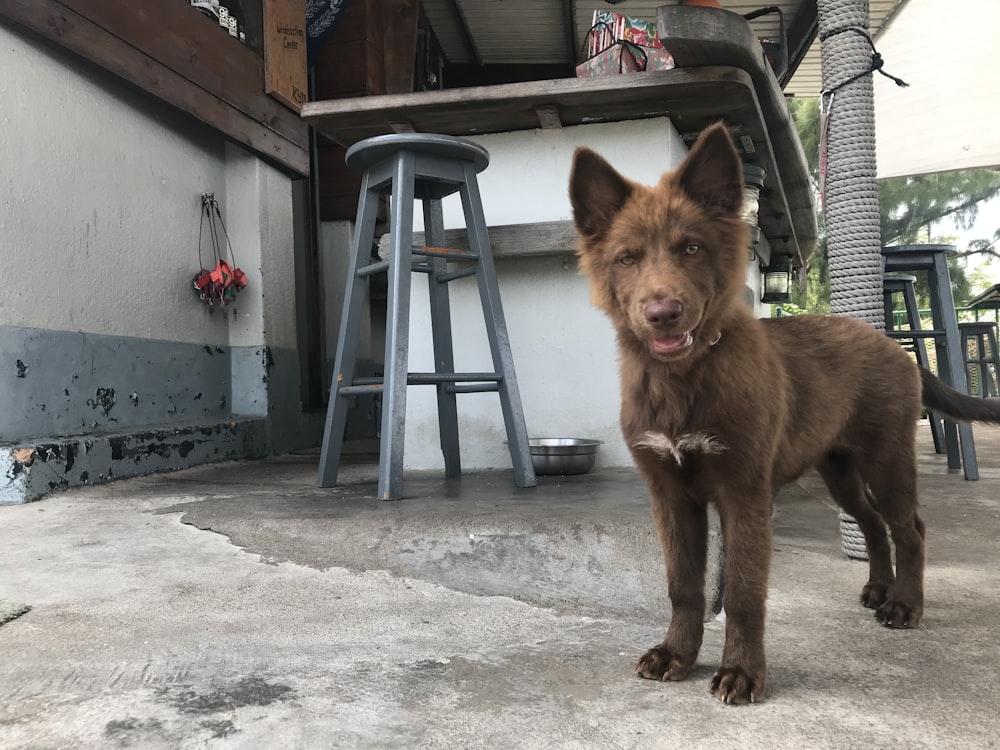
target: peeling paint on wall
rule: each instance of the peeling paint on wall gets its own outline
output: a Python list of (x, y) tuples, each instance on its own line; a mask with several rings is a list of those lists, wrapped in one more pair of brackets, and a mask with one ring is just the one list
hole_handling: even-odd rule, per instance
[(28, 502), (50, 492), (70, 487), (167, 470), (185, 468), (207, 462), (261, 456), (266, 452), (265, 428), (263, 419), (232, 420), (182, 428), (152, 430), (94, 438), (74, 439), (16, 447), (0, 448), (0, 464), (7, 466), (0, 478), (0, 505)]
[(115, 406), (115, 389), (98, 387), (94, 399), (87, 399), (87, 405), (94, 409), (101, 408), (105, 417), (109, 417), (110, 411)]
[(132, 426), (140, 427), (226, 418), (230, 416), (223, 404), (230, 403), (231, 359), (229, 349), (208, 347), (212, 355), (207, 357), (202, 345), (138, 339), (96, 334), (35, 329), (0, 325), (0, 352), (20, 352), (19, 358), (0, 370), (0, 434), (4, 443), (50, 435), (72, 435), (110, 428), (120, 431)]

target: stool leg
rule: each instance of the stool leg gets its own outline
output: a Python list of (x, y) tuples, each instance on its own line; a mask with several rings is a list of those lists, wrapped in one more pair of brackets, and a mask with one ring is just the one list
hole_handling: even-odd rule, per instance
[[(428, 274), (428, 287), (430, 298), (430, 310), (436, 373), (454, 373), (455, 369), (448, 283), (438, 279), (447, 272), (447, 261), (442, 258), (430, 258), (432, 273)], [(456, 394), (449, 383), (440, 383), (436, 385), (440, 440), (444, 460), (446, 477), (456, 477), (461, 475), (461, 469)], [(443, 214), (441, 200), (423, 200), (423, 208), (426, 244), (435, 247), (444, 247)]]
[(508, 334), (503, 313), (499, 290), (476, 173), (472, 165), (467, 162), (464, 166), (465, 181), (460, 190), (470, 245), (479, 257), (476, 263), (476, 275), (495, 371), (501, 374), (499, 393), (516, 483), (519, 487), (534, 487), (537, 482), (530, 455), (527, 432)]
[(391, 194), (391, 246), (389, 251), (388, 290), (383, 390), (383, 406), (378, 488), (378, 498), (385, 500), (399, 499), (402, 495), (403, 455), (405, 432), (411, 273), (412, 267), (412, 241), (415, 157), (412, 152), (401, 152), (397, 157), (393, 172)]
[(983, 331), (977, 337), (977, 354), (979, 373), (979, 395), (983, 397), (989, 397), (995, 395), (995, 390), (990, 368), (990, 355), (992, 349), (988, 350), (988, 340), (989, 336), (988, 332)]
[(988, 362), (992, 367), (992, 375), (988, 381), (992, 389), (990, 395), (995, 397), (1000, 395), (1000, 352), (997, 347), (997, 338), (995, 334), (995, 329), (990, 329), (987, 333), (987, 341), (989, 348)]
[(883, 296), (884, 318), (886, 331), (890, 331), (894, 330), (894, 315), (893, 292), (883, 289)]
[[(918, 331), (922, 329), (919, 310), (914, 288), (912, 284), (906, 284), (903, 294), (905, 307), (911, 330)], [(947, 438), (941, 418), (932, 412), (928, 412), (928, 418), (930, 423), (933, 441), (936, 453), (941, 454), (946, 452), (948, 443)], [(913, 338), (914, 346), (918, 364), (925, 369), (930, 369), (930, 362), (926, 346), (926, 341), (922, 338)], [(958, 461), (957, 452), (953, 460)]]
[(370, 189), (369, 175), (365, 173), (362, 183), (357, 217), (351, 247), (352, 257), (343, 308), (321, 452), (317, 482), (318, 487), (329, 487), (336, 484), (343, 444), (347, 413), (349, 405), (348, 399), (339, 396), (339, 387), (351, 385), (353, 381), (363, 307), (366, 297), (367, 279), (358, 276), (358, 271), (369, 263), (379, 201), (378, 193)]
[[(946, 257), (944, 253), (935, 253), (934, 266), (929, 272), (929, 288), (935, 320), (935, 328), (946, 331), (945, 342), (937, 342), (938, 364), (942, 379), (954, 388), (963, 393), (968, 393), (968, 387), (957, 320)], [(962, 466), (954, 466), (949, 458), (949, 468), (963, 468), (966, 480), (978, 480), (979, 476), (973, 434), (971, 425), (965, 422), (957, 424), (961, 445)]]
[[(975, 360), (971, 361), (972, 366), (971, 370), (967, 367), (968, 386), (970, 395), (976, 395), (980, 397), (986, 397), (988, 393), (987, 379), (988, 373), (984, 356), (985, 348), (985, 337), (982, 333), (978, 333), (971, 339), (975, 345)], [(973, 354), (965, 350), (967, 364)], [(973, 377), (979, 387), (973, 388)], [(966, 348), (969, 342), (965, 341)]]

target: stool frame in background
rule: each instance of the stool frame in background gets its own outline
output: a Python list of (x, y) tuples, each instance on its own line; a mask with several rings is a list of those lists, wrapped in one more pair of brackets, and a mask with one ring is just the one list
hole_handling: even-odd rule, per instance
[[(441, 135), (404, 133), (373, 137), (351, 146), (345, 158), (349, 167), (364, 174), (352, 244), (352, 256), (333, 374), (317, 484), (322, 487), (336, 485), (350, 395), (383, 394), (378, 497), (385, 500), (401, 498), (407, 385), (435, 385), (437, 393), (440, 438), (446, 477), (461, 475), (456, 394), (495, 391), (499, 393), (516, 485), (523, 488), (537, 485), (482, 203), (476, 175), (489, 165), (489, 152), (470, 140)], [(495, 370), (487, 373), (455, 373), (448, 282), (475, 275)], [(383, 378), (355, 378), (355, 366), (367, 276), (383, 272), (389, 274), (384, 369)], [(410, 280), (413, 271), (428, 274), (435, 373), (408, 372)], [(444, 232), (441, 199), (458, 192), (462, 202), (470, 248), (468, 252), (443, 248)], [(371, 261), (379, 199), (391, 195), (389, 254), (386, 260)], [(422, 200), (426, 247), (413, 247), (413, 201)], [(448, 261), (465, 266), (449, 272)]]
[[(947, 384), (963, 393), (968, 392), (965, 364), (946, 255), (955, 251), (954, 246), (937, 244), (890, 246), (882, 248), (884, 274), (926, 272), (930, 297), (933, 329), (898, 331), (889, 330), (890, 321), (888, 319), (886, 334), (895, 339), (931, 339), (935, 347), (938, 375)], [(963, 469), (966, 480), (978, 480), (979, 476), (972, 425), (964, 422), (957, 423), (945, 417), (942, 422), (949, 469)], [(919, 315), (915, 321), (911, 319), (911, 328), (919, 328)], [(937, 420), (937, 416), (932, 413), (930, 418)]]

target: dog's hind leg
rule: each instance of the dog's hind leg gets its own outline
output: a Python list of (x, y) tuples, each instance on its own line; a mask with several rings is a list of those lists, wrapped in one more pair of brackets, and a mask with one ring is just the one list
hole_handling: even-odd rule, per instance
[(717, 497), (725, 549), (724, 575), (725, 589), (723, 599), (726, 621), (725, 641), (721, 664), (710, 682), (710, 692), (726, 703), (744, 704), (762, 700), (766, 691), (766, 660), (764, 648), (765, 611), (771, 552), (771, 534), (770, 517), (772, 496), (770, 483), (762, 479), (755, 483), (732, 484)]
[(666, 636), (661, 644), (650, 649), (640, 658), (635, 668), (636, 674), (644, 678), (658, 680), (684, 680), (695, 663), (703, 639), (705, 608), (704, 582), (707, 557), (707, 510), (704, 504), (689, 498), (680, 482), (661, 468), (651, 468), (646, 470), (651, 496), (652, 510), (666, 564), (669, 595), (672, 607), (672, 613)]
[(855, 519), (864, 536), (869, 558), (869, 579), (861, 591), (861, 603), (868, 608), (877, 609), (886, 601), (888, 592), (895, 579), (892, 566), (890, 545), (884, 522), (881, 516), (871, 502), (857, 457), (844, 451), (831, 451), (817, 466), (833, 498), (841, 508)]
[(915, 454), (911, 445), (903, 441), (881, 451), (868, 472), (869, 485), (879, 511), (889, 527), (896, 553), (896, 578), (887, 593), (886, 600), (877, 609), (875, 615), (879, 622), (891, 628), (914, 628), (919, 625), (923, 612), (923, 581), (925, 557), (924, 546), (925, 527), (917, 511), (916, 476)]

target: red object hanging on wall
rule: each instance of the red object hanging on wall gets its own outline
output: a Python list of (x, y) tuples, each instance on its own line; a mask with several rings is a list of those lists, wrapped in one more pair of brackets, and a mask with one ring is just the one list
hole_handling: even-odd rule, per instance
[[(200, 269), (193, 279), (193, 284), (201, 299), (211, 305), (218, 301), (225, 307), (234, 301), (238, 293), (248, 285), (248, 279), (245, 273), (237, 266), (217, 201), (212, 193), (204, 193), (202, 197), (202, 208), (198, 250)], [(202, 259), (202, 239), (206, 216), (208, 218), (209, 232), (215, 266), (210, 269), (205, 268)], [(220, 228), (229, 256), (234, 261), (231, 263), (225, 259), (220, 238)]]

